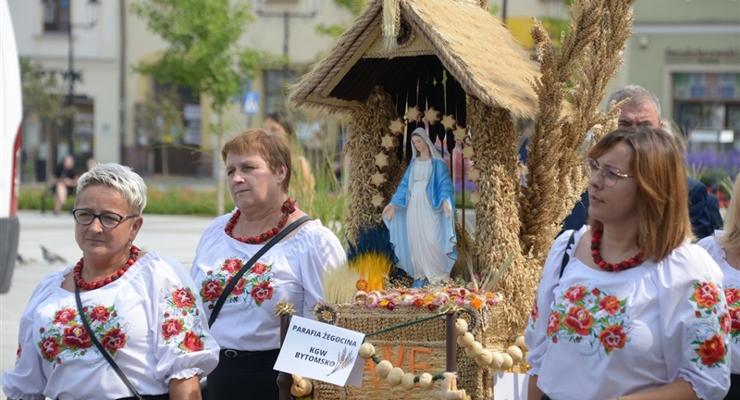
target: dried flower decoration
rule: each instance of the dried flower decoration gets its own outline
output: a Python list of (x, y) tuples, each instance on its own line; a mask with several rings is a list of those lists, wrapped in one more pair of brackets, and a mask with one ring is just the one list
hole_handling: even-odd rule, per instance
[(324, 303), (317, 303), (314, 307), (312, 311), (314, 316), (316, 320), (327, 324), (336, 325), (338, 318), (338, 314), (335, 308), (328, 304)]

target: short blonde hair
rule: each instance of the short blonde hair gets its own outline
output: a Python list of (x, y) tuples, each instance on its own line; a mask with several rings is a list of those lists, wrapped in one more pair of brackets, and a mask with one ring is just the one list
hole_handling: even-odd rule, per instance
[(90, 186), (99, 185), (110, 187), (118, 191), (136, 214), (141, 214), (146, 206), (147, 202), (147, 187), (142, 177), (135, 172), (129, 167), (114, 163), (103, 163), (95, 166), (80, 177), (77, 183), (77, 192), (80, 193)]
[(291, 159), (290, 150), (287, 141), (278, 135), (271, 135), (262, 129), (254, 128), (245, 131), (225, 143), (221, 151), (222, 159), (225, 162), (228, 153), (243, 154), (254, 152), (258, 153), (266, 162), (273, 173), (277, 173), (278, 169), (283, 166), (286, 168), (286, 176), (282, 184), (282, 189), (287, 193), (291, 176)]
[[(632, 156), (628, 173), (633, 176), (637, 184), (637, 200), (636, 204), (639, 223), (637, 242), (645, 257), (658, 261), (662, 259), (679, 246), (688, 238), (693, 238), (687, 204), (688, 200), (687, 178), (681, 149), (675, 138), (660, 128), (641, 127), (620, 128), (604, 136), (590, 151), (588, 157), (595, 159), (602, 155), (619, 143), (624, 143), (632, 150)], [(602, 223), (592, 218), (592, 222)]]

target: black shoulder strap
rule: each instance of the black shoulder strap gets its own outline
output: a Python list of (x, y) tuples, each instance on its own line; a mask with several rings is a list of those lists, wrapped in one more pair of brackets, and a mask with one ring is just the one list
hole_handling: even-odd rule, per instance
[(267, 251), (291, 232), (296, 229), (311, 218), (308, 216), (303, 216), (289, 225), (281, 231), (258, 250), (229, 281), (215, 304), (208, 321), (209, 328), (211, 327), (215, 321), (220, 311), (226, 300), (240, 279)]
[(96, 337), (94, 332), (88, 322), (83, 311), (79, 288), (75, 282), (75, 299), (78, 313), (83, 325), (91, 339), (92, 342), (110, 365), (121, 380), (128, 388), (137, 400), (144, 400), (138, 392), (133, 384), (128, 379), (124, 373), (108, 352), (101, 344)]
[(568, 251), (574, 243), (574, 238), (576, 231), (574, 229), (570, 236), (562, 258), (559, 276), (559, 278), (562, 278), (565, 268), (567, 265), (569, 261), (569, 256)]

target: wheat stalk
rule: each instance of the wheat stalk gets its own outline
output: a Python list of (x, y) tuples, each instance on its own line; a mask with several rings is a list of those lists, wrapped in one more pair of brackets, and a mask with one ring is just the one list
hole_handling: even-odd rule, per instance
[(337, 360), (335, 367), (325, 376), (329, 376), (336, 372), (345, 368), (352, 364), (353, 358), (353, 352), (346, 347), (344, 347)]

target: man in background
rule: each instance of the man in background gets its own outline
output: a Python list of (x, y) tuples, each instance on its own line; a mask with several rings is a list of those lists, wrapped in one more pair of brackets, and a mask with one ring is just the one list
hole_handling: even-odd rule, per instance
[[(627, 100), (619, 108), (620, 112), (618, 123), (620, 128), (634, 126), (648, 126), (656, 128), (664, 128), (663, 123), (660, 118), (661, 110), (658, 98), (648, 90), (638, 85), (629, 85), (611, 94), (608, 104)], [(722, 220), (719, 212), (718, 203), (707, 191), (706, 186), (696, 179), (688, 178), (689, 202), (689, 210), (693, 233), (699, 239), (713, 234), (714, 230), (722, 228)], [(563, 229), (578, 229), (586, 223), (588, 207), (588, 196), (584, 195), (576, 205), (571, 214), (564, 220)]]

